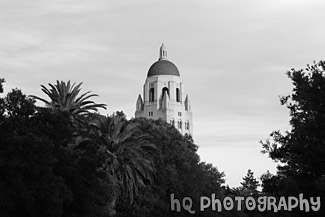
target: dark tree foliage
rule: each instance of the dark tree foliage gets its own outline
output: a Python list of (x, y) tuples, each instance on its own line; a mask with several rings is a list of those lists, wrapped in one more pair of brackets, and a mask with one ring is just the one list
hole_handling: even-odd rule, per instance
[(32, 100), (27, 97), (19, 90), (14, 89), (5, 97), (0, 99), (0, 213), (1, 217), (14, 216), (12, 217), (63, 216), (107, 216), (110, 197), (111, 186), (107, 176), (96, 171), (96, 165), (102, 161), (100, 152), (92, 146), (85, 146), (76, 150), (70, 148), (73, 130), (70, 124), (70, 114), (66, 112), (56, 111), (46, 108), (37, 108)]
[(275, 143), (267, 142), (263, 144), (264, 150), (273, 159), (279, 161), (285, 165), (279, 167), (279, 171), (287, 175), (291, 175), (312, 180), (325, 176), (325, 72), (325, 62), (321, 62), (307, 67), (305, 71), (293, 69), (287, 73), (288, 77), (292, 80), (294, 85), (293, 94), (281, 98), (282, 105), (286, 105), (290, 112), (292, 130), (283, 135), (278, 131), (274, 131), (271, 135)]
[(275, 182), (276, 176), (270, 173), (268, 169), (264, 174), (262, 174), (260, 178), (262, 182), (261, 186), (263, 190), (263, 192), (267, 192), (273, 194), (271, 195), (275, 195), (277, 191), (277, 187), (275, 186), (276, 180)]
[(6, 79), (0, 78), (0, 93), (3, 93), (4, 89), (3, 86), (3, 82), (4, 84), (5, 80)]
[(244, 177), (243, 178), (243, 182), (241, 182), (242, 188), (246, 195), (253, 195), (258, 193), (258, 191), (257, 189), (259, 185), (259, 181), (254, 177), (254, 173), (249, 169), (246, 176)]
[[(243, 197), (241, 198), (253, 197), (257, 202), (259, 195), (260, 197), (260, 192), (258, 191), (259, 181), (254, 177), (254, 173), (249, 169), (247, 172), (246, 176), (243, 177), (243, 182), (241, 182), (241, 186), (240, 187), (230, 188), (227, 186), (225, 194), (230, 197), (232, 197), (234, 202), (236, 197)], [(222, 213), (226, 216), (247, 217), (253, 217), (268, 216), (268, 214), (259, 212), (257, 209), (251, 210), (246, 209), (246, 205), (245, 201), (241, 201), (240, 210), (238, 210), (239, 208), (237, 203), (234, 203), (234, 209)]]
[[(0, 216), (61, 216), (63, 204), (71, 199), (71, 195), (64, 183), (64, 179), (54, 174), (53, 167), (57, 159), (52, 153), (59, 151), (51, 137), (51, 125), (38, 125), (42, 118), (40, 113), (35, 112), (35, 107), (32, 101), (25, 96), (20, 90), (15, 89), (4, 98), (1, 99), (0, 144), (0, 172), (1, 176), (0, 183)], [(56, 141), (61, 140), (57, 136)]]
[[(196, 152), (198, 148), (194, 143), (190, 136), (183, 136), (172, 126), (161, 120), (154, 121), (142, 118), (132, 120), (140, 125), (142, 131), (150, 135), (152, 141), (157, 147), (154, 163), (156, 167), (156, 173), (153, 185), (142, 188), (139, 195), (132, 205), (124, 203), (123, 200), (119, 201), (117, 210), (118, 216), (138, 216), (136, 217), (155, 216), (159, 217), (168, 216), (215, 216), (215, 213), (203, 212), (199, 212), (199, 200), (201, 196), (210, 196), (213, 192), (221, 196), (222, 188), (221, 186), (224, 182), (224, 173), (219, 172), (216, 168), (209, 164), (200, 161), (199, 157)], [(185, 197), (191, 197), (193, 200), (193, 210), (197, 211), (195, 215), (191, 215), (186, 211), (179, 212), (171, 211), (170, 202), (170, 195), (175, 193), (175, 197), (181, 200)]]
[[(307, 65), (306, 70), (299, 70), (291, 69), (287, 74), (292, 81), (294, 87), (292, 95), (281, 97), (281, 104), (286, 106), (289, 109), (291, 118), (290, 123), (292, 128), (290, 132), (281, 133), (275, 130), (271, 135), (272, 140), (268, 140), (262, 143), (263, 147), (263, 152), (268, 154), (270, 158), (281, 163), (278, 167), (278, 176), (265, 177), (263, 181), (263, 185), (268, 187), (264, 191), (279, 191), (284, 194), (290, 194), (302, 192), (308, 196), (322, 196), (322, 201), (324, 201), (325, 185), (325, 117), (325, 62), (321, 61), (312, 65)], [(324, 211), (311, 214), (314, 216), (318, 215), (320, 216), (324, 215)]]
[(109, 175), (110, 180), (114, 186), (114, 192), (110, 206), (113, 212), (109, 214), (114, 216), (117, 197), (121, 197), (128, 203), (132, 203), (134, 199), (139, 193), (139, 188), (152, 183), (155, 170), (151, 154), (155, 149), (155, 145), (150, 141), (149, 136), (141, 131), (139, 125), (126, 119), (122, 111), (107, 117), (99, 116), (89, 123), (87, 127), (81, 131), (76, 144), (77, 147), (83, 146), (85, 143), (97, 148), (101, 151), (103, 159), (107, 160), (103, 162), (98, 162), (97, 170)]

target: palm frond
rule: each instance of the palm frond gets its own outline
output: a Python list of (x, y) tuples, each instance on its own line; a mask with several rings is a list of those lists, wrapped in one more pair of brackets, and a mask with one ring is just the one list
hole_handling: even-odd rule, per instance
[(156, 146), (150, 142), (149, 136), (139, 131), (138, 125), (127, 121), (126, 119), (120, 116), (115, 115), (110, 117), (101, 118), (89, 124), (88, 132), (88, 136), (93, 139), (93, 143), (103, 148), (105, 147), (107, 158), (111, 160), (106, 161), (106, 165), (102, 165), (97, 169), (101, 171), (106, 169), (109, 174), (113, 174), (122, 189), (124, 194), (128, 196), (131, 202), (138, 193), (138, 189), (145, 185), (145, 183), (152, 183), (155, 170), (152, 157), (152, 153)]
[(35, 99), (43, 101), (54, 109), (60, 109), (58, 110), (69, 111), (73, 115), (83, 115), (89, 113), (91, 109), (92, 111), (96, 111), (100, 108), (106, 109), (107, 104), (97, 104), (92, 101), (86, 99), (99, 95), (95, 94), (90, 94), (91, 92), (89, 91), (85, 93), (78, 97), (81, 90), (80, 88), (82, 84), (82, 82), (78, 84), (74, 83), (73, 82), (72, 86), (70, 81), (66, 82), (57, 80), (55, 85), (50, 83), (48, 84), (50, 88), (48, 88), (41, 84), (41, 89), (50, 99), (50, 101), (37, 97), (33, 96)]
[(49, 104), (51, 103), (46, 100), (37, 96), (31, 95), (28, 96), (31, 97), (31, 98), (39, 100), (45, 103), (45, 104)]

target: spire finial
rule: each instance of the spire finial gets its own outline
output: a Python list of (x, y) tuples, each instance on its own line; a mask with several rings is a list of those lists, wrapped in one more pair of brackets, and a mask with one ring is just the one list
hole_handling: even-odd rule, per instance
[(160, 55), (159, 60), (167, 60), (167, 50), (165, 45), (164, 44), (163, 42), (160, 48)]

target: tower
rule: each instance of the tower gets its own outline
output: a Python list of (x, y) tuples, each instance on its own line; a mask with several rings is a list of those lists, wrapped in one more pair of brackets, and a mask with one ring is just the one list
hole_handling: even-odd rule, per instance
[(161, 119), (175, 126), (183, 135), (188, 134), (193, 134), (193, 128), (191, 107), (188, 95), (185, 95), (184, 90), (184, 86), (181, 80), (179, 71), (175, 64), (168, 60), (166, 46), (162, 44), (159, 51), (159, 60), (153, 63), (149, 69), (145, 83), (143, 87), (143, 100), (140, 93), (136, 103), (136, 107), (135, 118), (142, 117), (153, 119)]

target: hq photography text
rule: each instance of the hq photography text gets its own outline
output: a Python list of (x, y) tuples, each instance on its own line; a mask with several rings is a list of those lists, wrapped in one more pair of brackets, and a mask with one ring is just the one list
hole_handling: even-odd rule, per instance
[[(283, 210), (284, 211), (292, 211), (293, 209), (297, 209), (303, 212), (315, 212), (319, 210), (321, 206), (321, 202), (320, 197), (316, 197), (304, 198), (302, 193), (297, 197), (291, 196), (287, 197), (281, 196), (283, 197), (278, 198), (271, 196), (260, 196), (256, 198), (250, 196), (246, 197), (240, 196), (231, 197), (217, 198), (215, 194), (211, 194), (211, 197), (204, 196), (200, 197), (199, 211), (203, 212), (209, 209), (218, 212), (234, 210), (238, 211), (242, 211), (245, 209), (249, 211), (257, 210), (261, 212), (267, 211), (276, 212)], [(171, 206), (171, 210), (177, 212), (181, 212), (182, 209), (190, 213), (191, 214), (195, 214), (198, 210), (193, 210), (193, 203), (192, 198), (186, 197), (179, 199), (175, 198), (175, 194), (170, 194)]]

